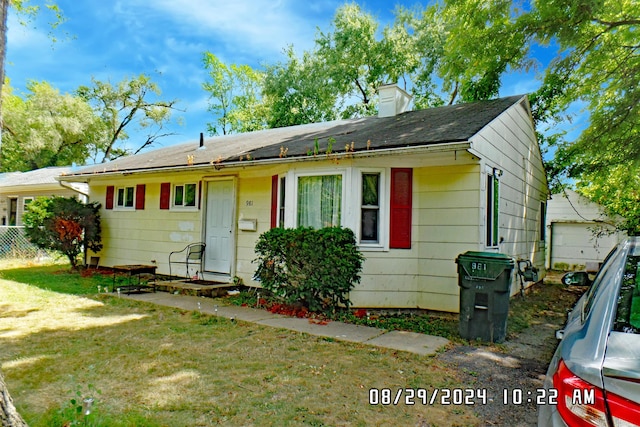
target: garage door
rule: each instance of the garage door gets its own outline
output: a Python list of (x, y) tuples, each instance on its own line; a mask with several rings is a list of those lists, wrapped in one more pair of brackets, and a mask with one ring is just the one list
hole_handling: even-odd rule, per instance
[(613, 247), (617, 244), (618, 240), (617, 234), (606, 235), (597, 237), (594, 236), (592, 229), (601, 225), (593, 223), (552, 223), (551, 234), (552, 234), (551, 249), (551, 267), (556, 269), (558, 264), (564, 264), (571, 268), (577, 265), (585, 266), (587, 262), (601, 262)]

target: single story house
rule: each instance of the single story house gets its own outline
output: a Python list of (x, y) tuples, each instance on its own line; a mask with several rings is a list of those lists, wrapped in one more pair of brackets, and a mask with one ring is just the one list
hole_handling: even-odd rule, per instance
[[(544, 212), (548, 195), (548, 187), (526, 95), (480, 102), (403, 112), (409, 96), (393, 84), (380, 91), (380, 116), (342, 120), (200, 139), (92, 166), (63, 177), (65, 182), (84, 182), (90, 186), (90, 200), (102, 202), (103, 248), (99, 254), (101, 266), (156, 263), (159, 273), (169, 273), (168, 254), (192, 242), (205, 241), (204, 278), (227, 282), (240, 278), (246, 285), (259, 286), (253, 279), (256, 267), (254, 247), (259, 235), (272, 227), (322, 226), (339, 225), (353, 229), (365, 259), (361, 281), (349, 295), (355, 307), (419, 308), (455, 312), (459, 310), (456, 257), (467, 251), (501, 252), (517, 259), (530, 260), (537, 268), (544, 269)], [(519, 289), (514, 280), (512, 294)]]
[(82, 201), (88, 193), (88, 185), (81, 183), (74, 183), (72, 187), (62, 185), (56, 178), (74, 171), (72, 167), (49, 167), (26, 172), (8, 172), (0, 175), (0, 225), (7, 226), (21, 226), (23, 214), (27, 205), (37, 197), (44, 196), (79, 197)]
[(565, 191), (551, 196), (547, 209), (547, 268), (563, 270), (571, 270), (587, 268), (591, 270), (597, 270), (598, 266), (614, 246), (626, 237), (625, 233), (617, 230), (616, 225), (621, 219), (608, 216), (600, 205), (572, 190)]

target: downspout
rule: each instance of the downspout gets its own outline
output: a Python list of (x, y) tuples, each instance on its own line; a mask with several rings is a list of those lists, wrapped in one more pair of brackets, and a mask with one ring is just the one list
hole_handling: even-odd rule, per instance
[(58, 180), (60, 181), (58, 181), (61, 186), (67, 189), (69, 189), (84, 196), (88, 199), (89, 197), (89, 193), (85, 193), (76, 188), (75, 188), (69, 184), (68, 184), (64, 181)]

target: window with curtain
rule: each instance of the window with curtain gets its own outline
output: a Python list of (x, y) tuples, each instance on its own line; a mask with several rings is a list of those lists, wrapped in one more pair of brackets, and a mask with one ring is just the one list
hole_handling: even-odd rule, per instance
[(318, 228), (337, 226), (341, 226), (342, 190), (342, 175), (322, 175), (320, 176), (302, 176), (298, 178), (298, 191), (297, 222), (298, 226)]

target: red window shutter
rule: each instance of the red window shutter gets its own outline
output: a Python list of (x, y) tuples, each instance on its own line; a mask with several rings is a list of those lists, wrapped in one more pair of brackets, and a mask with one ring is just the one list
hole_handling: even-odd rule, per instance
[(391, 175), (390, 215), (390, 248), (411, 249), (411, 244), (412, 201), (412, 168), (391, 168)]
[(160, 209), (169, 209), (170, 205), (170, 203), (171, 183), (161, 183), (160, 200)]
[(114, 206), (114, 199), (115, 187), (113, 186), (107, 186), (106, 191), (105, 209), (111, 210)]
[(137, 186), (136, 184), (135, 206), (136, 211), (137, 210), (144, 210), (145, 206), (145, 188), (146, 188), (145, 184), (138, 184)]
[(271, 228), (277, 227), (278, 213), (278, 185), (279, 179), (278, 175), (272, 175), (271, 202), (271, 220), (270, 224)]

